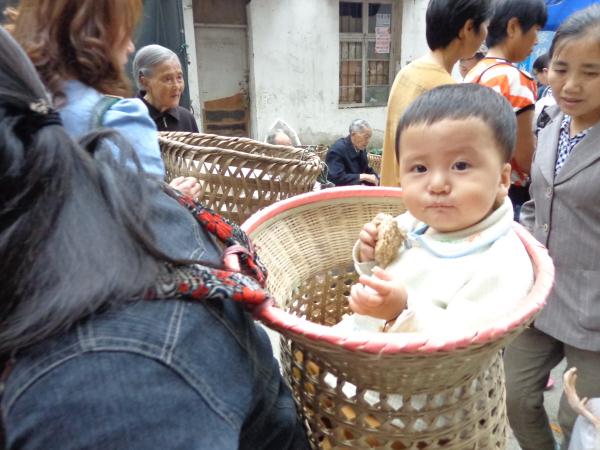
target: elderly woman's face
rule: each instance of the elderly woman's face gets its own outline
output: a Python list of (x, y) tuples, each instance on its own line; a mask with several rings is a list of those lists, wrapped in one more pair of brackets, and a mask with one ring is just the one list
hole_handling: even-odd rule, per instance
[(152, 105), (161, 112), (175, 107), (179, 105), (180, 98), (185, 86), (182, 69), (178, 60), (172, 59), (159, 64), (153, 68), (151, 77), (142, 76), (141, 81), (146, 92), (145, 99)]
[(351, 141), (354, 146), (359, 150), (364, 150), (369, 143), (373, 132), (369, 129), (365, 129), (359, 132), (353, 132), (351, 135)]

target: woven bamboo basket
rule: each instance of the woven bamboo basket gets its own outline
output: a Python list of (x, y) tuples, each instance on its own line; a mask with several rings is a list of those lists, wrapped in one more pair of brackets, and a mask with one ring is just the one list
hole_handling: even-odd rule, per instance
[(416, 333), (356, 333), (349, 335), (333, 327), (348, 310), (347, 295), (356, 278), (351, 259), (351, 249), (363, 224), (379, 212), (398, 214), (403, 211), (400, 189), (383, 188), (342, 187), (306, 194), (280, 202), (252, 216), (243, 226), (253, 240), (263, 261), (269, 269), (268, 287), (278, 303), (263, 309), (258, 315), (265, 324), (281, 333), (282, 366), (291, 387), (314, 449), (346, 449), (427, 450), (505, 449), (507, 428), (504, 375), (500, 349), (529, 325), (544, 303), (553, 281), (553, 265), (544, 248), (518, 224), (515, 229), (527, 248), (535, 268), (536, 280), (533, 289), (508, 318), (504, 317), (473, 335), (451, 342), (436, 342)]
[(375, 170), (377, 174), (381, 174), (381, 167), (382, 155), (379, 155), (371, 153), (367, 153), (367, 157), (370, 168), (371, 167)]
[(167, 181), (179, 176), (194, 176), (199, 180), (201, 187), (200, 198), (203, 204), (235, 222), (240, 224), (255, 212), (277, 201), (299, 194), (311, 191), (324, 165), (315, 153), (307, 150), (284, 146), (275, 146), (244, 138), (231, 138), (205, 134), (181, 132), (164, 132), (159, 135), (160, 150), (166, 167)]

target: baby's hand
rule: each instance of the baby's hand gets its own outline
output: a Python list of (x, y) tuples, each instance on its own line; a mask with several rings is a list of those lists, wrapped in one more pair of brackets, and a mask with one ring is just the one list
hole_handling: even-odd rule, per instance
[(359, 280), (361, 282), (352, 286), (350, 296), (350, 306), (353, 311), (358, 314), (366, 315), (388, 321), (397, 318), (406, 307), (407, 299), (407, 293), (403, 284), (397, 281), (393, 281), (391, 275), (379, 267), (374, 267), (372, 276), (362, 275)]
[(359, 262), (367, 262), (375, 260), (375, 247), (378, 235), (378, 229), (376, 223), (373, 221), (365, 224), (362, 228), (359, 234)]

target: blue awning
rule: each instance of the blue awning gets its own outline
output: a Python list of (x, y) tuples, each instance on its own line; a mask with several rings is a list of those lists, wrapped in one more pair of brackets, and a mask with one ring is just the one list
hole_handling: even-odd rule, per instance
[(548, 20), (544, 30), (555, 31), (564, 20), (575, 11), (579, 10), (598, 2), (598, 0), (545, 0), (548, 8)]

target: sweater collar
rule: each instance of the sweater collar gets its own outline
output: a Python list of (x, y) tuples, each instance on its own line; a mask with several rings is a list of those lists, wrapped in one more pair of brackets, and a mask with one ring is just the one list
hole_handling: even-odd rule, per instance
[(408, 233), (405, 243), (406, 248), (418, 246), (423, 248), (441, 258), (455, 258), (464, 256), (487, 248), (500, 237), (510, 231), (514, 220), (512, 204), (508, 196), (503, 203), (486, 218), (474, 225), (463, 230), (447, 233), (432, 231), (426, 233), (429, 227), (420, 221), (412, 231)]

